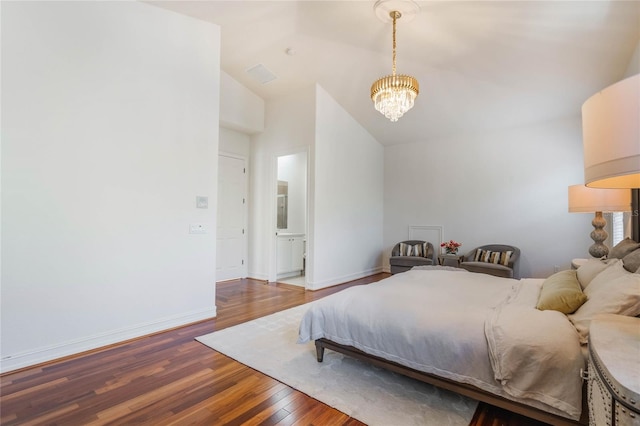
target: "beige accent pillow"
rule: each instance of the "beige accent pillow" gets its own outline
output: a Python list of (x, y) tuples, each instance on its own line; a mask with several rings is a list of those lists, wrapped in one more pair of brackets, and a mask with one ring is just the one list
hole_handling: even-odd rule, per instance
[(553, 310), (568, 314), (575, 312), (582, 304), (586, 302), (587, 298), (583, 292), (577, 277), (577, 272), (574, 270), (565, 270), (554, 274), (547, 278), (543, 283), (537, 305), (537, 309), (542, 310)]
[(640, 272), (640, 249), (637, 249), (632, 252), (628, 254), (622, 259), (623, 265), (626, 270), (630, 272)]
[(601, 272), (607, 268), (622, 260), (616, 258), (607, 260), (594, 258), (588, 260), (585, 264), (581, 265), (577, 270), (577, 278), (583, 290), (587, 287), (592, 280)]
[(623, 268), (622, 262), (618, 262), (597, 275), (584, 291), (588, 299), (574, 314), (568, 315), (568, 317), (578, 331), (581, 343), (586, 344), (588, 340), (590, 321), (598, 314), (607, 313), (631, 316), (640, 315), (640, 274), (630, 273)]
[(608, 257), (609, 259), (613, 258), (617, 258), (622, 259), (627, 255), (635, 250), (640, 248), (640, 243), (636, 242), (630, 238), (625, 238), (610, 250)]

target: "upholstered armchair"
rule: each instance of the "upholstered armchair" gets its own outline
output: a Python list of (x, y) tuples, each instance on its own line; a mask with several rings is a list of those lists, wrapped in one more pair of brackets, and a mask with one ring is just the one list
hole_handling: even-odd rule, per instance
[(459, 267), (467, 270), (471, 272), (479, 272), (501, 277), (514, 278), (519, 278), (518, 269), (518, 265), (520, 254), (520, 249), (511, 245), (493, 244), (478, 247), (468, 252), (464, 257)]
[(434, 249), (432, 244), (428, 242), (420, 240), (406, 240), (395, 245), (391, 253), (390, 264), (391, 273), (394, 274), (407, 271), (415, 266), (426, 265), (434, 265)]

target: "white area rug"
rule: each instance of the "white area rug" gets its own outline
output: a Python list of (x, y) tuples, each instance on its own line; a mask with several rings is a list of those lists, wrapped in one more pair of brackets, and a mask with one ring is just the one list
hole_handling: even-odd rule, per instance
[(471, 420), (477, 405), (476, 401), (367, 364), (330, 350), (325, 350), (324, 362), (317, 363), (314, 343), (296, 344), (300, 318), (308, 308), (307, 304), (196, 338), (202, 343), (232, 358), (351, 416), (369, 425), (399, 426), (412, 425), (454, 425), (467, 426)]

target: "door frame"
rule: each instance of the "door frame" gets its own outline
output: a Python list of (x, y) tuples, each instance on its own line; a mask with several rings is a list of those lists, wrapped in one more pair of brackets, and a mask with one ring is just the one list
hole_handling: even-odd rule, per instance
[(277, 226), (277, 206), (278, 184), (278, 157), (292, 155), (303, 153), (306, 155), (306, 189), (305, 212), (306, 263), (305, 268), (305, 290), (309, 285), (309, 268), (312, 263), (312, 256), (310, 256), (310, 237), (309, 233), (310, 225), (309, 221), (310, 217), (310, 182), (311, 172), (310, 161), (311, 151), (308, 145), (279, 150), (273, 153), (271, 157), (270, 185), (269, 210), (271, 237), (269, 255), (269, 265), (268, 282), (277, 282), (277, 239), (278, 235)]

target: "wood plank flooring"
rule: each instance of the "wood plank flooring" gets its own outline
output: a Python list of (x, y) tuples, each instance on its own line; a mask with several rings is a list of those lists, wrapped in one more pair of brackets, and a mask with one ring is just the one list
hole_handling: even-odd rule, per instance
[[(312, 292), (294, 286), (269, 284), (249, 279), (218, 283), (216, 292), (217, 318), (149, 336), (54, 362), (5, 374), (0, 377), (0, 425), (121, 425), (125, 424), (178, 425), (192, 424), (215, 425), (362, 425), (362, 423), (275, 380), (243, 365), (195, 341), (195, 337), (228, 327), (320, 298), (354, 285), (363, 285), (385, 278), (389, 274), (380, 274), (331, 288)], [(471, 426), (538, 426), (542, 424), (481, 403), (472, 421)]]

